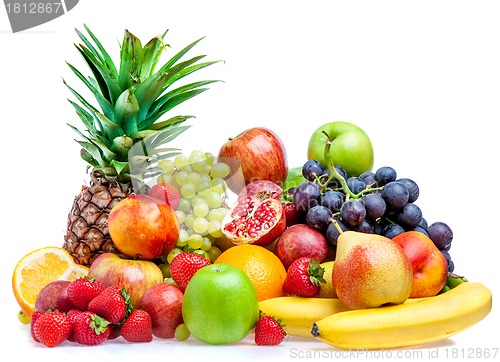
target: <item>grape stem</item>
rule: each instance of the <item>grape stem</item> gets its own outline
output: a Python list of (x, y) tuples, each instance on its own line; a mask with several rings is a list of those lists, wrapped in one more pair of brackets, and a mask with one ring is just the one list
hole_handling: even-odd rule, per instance
[(333, 140), (327, 132), (323, 130), (323, 133), (327, 136), (328, 140), (325, 146), (324, 157), (327, 166), (330, 172), (330, 176), (326, 182), (322, 183), (320, 181), (320, 187), (324, 188), (334, 179), (339, 181), (344, 192), (346, 196), (346, 200), (353, 199), (359, 199), (364, 195), (371, 192), (381, 190), (384, 188), (382, 187), (376, 187), (372, 188), (370, 184), (366, 189), (365, 189), (356, 194), (351, 191), (347, 184), (346, 180), (338, 172), (334, 164), (331, 159), (331, 151), (330, 153), (331, 145)]
[(330, 221), (334, 224), (334, 226), (337, 230), (340, 233), (338, 234), (343, 234), (343, 231), (339, 225), (337, 221), (337, 220), (332, 218)]
[(323, 133), (327, 136), (328, 140), (325, 146), (324, 154), (324, 158), (327, 166), (330, 171), (330, 176), (324, 185), (328, 185), (334, 178), (339, 181), (346, 196), (346, 201), (350, 198), (357, 198), (356, 194), (353, 193), (349, 188), (346, 181), (338, 172), (335, 168), (333, 163), (331, 159), (331, 145), (333, 140), (327, 132), (323, 130)]

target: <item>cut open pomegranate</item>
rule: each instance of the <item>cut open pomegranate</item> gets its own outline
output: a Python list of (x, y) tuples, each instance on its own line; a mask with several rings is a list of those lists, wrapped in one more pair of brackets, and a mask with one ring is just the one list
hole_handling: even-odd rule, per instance
[(281, 201), (279, 199), (282, 191), (280, 187), (273, 182), (259, 180), (248, 184), (244, 190), (239, 194), (237, 202), (232, 206), (222, 222), (221, 228), (224, 235), (234, 244), (252, 244), (266, 246), (270, 244), (276, 240), (286, 228), (286, 220)]

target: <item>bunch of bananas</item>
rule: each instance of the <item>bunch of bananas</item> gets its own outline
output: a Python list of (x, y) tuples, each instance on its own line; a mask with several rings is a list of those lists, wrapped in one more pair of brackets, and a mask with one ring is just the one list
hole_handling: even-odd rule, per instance
[(462, 277), (459, 282), (456, 278), (450, 276), (448, 283), (452, 287), (434, 297), (424, 298), (408, 299), (404, 304), (357, 310), (350, 310), (337, 298), (305, 298), (288, 296), (270, 299), (260, 302), (260, 312), (281, 320), (288, 335), (303, 337), (313, 337), (339, 349), (383, 349), (413, 346), (445, 339), (462, 331), (478, 322), (488, 315), (492, 307), (492, 295), (490, 290), (479, 282), (468, 282)]

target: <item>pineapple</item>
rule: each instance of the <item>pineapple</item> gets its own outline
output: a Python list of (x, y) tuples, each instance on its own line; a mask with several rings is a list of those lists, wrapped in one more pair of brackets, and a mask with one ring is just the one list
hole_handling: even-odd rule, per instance
[(71, 125), (81, 139), (76, 141), (81, 145), (81, 156), (88, 164), (90, 181), (75, 198), (68, 216), (67, 230), (64, 240), (63, 248), (70, 252), (77, 263), (89, 266), (98, 255), (105, 252), (118, 252), (109, 235), (107, 225), (107, 217), (115, 204), (132, 193), (143, 192), (147, 189), (146, 180), (155, 176), (155, 162), (179, 154), (179, 149), (163, 147), (189, 127), (180, 125), (192, 116), (175, 116), (161, 120), (162, 116), (181, 103), (207, 90), (206, 86), (216, 80), (203, 80), (172, 88), (175, 82), (192, 73), (213, 64), (218, 61), (198, 62), (205, 56), (196, 56), (188, 60), (180, 61), (183, 56), (202, 39), (194, 41), (172, 57), (155, 72), (156, 67), (162, 53), (167, 47), (163, 41), (166, 34), (155, 37), (143, 46), (138, 38), (126, 30), (120, 48), (120, 61), (118, 69), (107, 52), (88, 27), (84, 25), (89, 37), (76, 30), (83, 44), (75, 45), (93, 74), (87, 77), (68, 62), (70, 68), (92, 93), (99, 107), (93, 105), (82, 97), (76, 90), (64, 82), (78, 102), (69, 100), (84, 125), (85, 132)]

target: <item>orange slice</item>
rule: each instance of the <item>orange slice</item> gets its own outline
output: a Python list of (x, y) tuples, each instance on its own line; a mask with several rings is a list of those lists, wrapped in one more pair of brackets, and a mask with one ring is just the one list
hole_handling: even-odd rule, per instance
[(15, 267), (12, 278), (12, 286), (14, 295), (23, 312), (30, 318), (34, 311), (36, 299), (41, 289), (50, 282), (57, 280), (73, 280), (87, 275), (88, 271), (87, 267), (76, 264), (71, 256), (64, 248), (50, 246), (34, 250), (21, 258)]
[(88, 275), (89, 269), (88, 267), (74, 263), (73, 268), (69, 275), (67, 279), (68, 281), (72, 281), (74, 280)]

